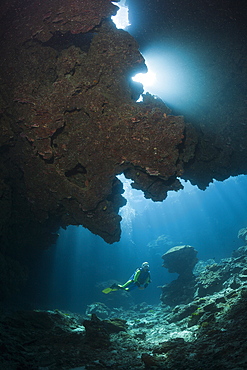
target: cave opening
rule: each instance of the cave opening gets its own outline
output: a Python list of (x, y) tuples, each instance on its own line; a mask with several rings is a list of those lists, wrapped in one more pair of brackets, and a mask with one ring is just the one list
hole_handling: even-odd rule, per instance
[[(176, 245), (192, 245), (198, 252), (198, 257), (201, 263), (212, 261), (219, 264), (222, 259), (227, 259), (241, 244), (238, 234), (239, 229), (246, 227), (246, 211), (247, 198), (245, 190), (247, 183), (247, 176), (232, 177), (222, 182), (214, 181), (204, 192), (188, 182), (183, 181), (184, 189), (177, 192), (171, 191), (164, 202), (154, 202), (149, 199), (145, 199), (142, 192), (131, 188), (131, 180), (126, 179), (123, 175), (118, 175), (119, 180), (123, 183), (124, 189), (123, 195), (128, 203), (120, 209), (122, 234), (119, 242), (109, 245), (100, 238), (81, 226), (69, 226), (66, 230), (60, 229), (57, 243), (45, 251), (40, 252), (32, 262), (30, 266), (30, 279), (25, 293), (29, 307), (35, 308), (67, 310), (73, 312), (84, 313), (88, 303), (100, 301), (110, 304), (106, 297), (102, 296), (101, 289), (104, 283), (113, 280), (124, 281), (143, 259), (149, 261), (152, 274), (152, 287), (144, 300), (149, 304), (159, 304), (160, 290), (155, 288), (165, 282), (173, 281), (176, 276), (165, 271), (162, 265), (161, 255), (167, 250)], [(131, 297), (132, 302), (139, 305), (143, 300), (143, 296), (138, 294)]]
[(113, 2), (113, 4), (115, 4), (119, 8), (116, 15), (111, 17), (112, 20), (115, 24), (117, 28), (122, 29), (127, 29), (129, 25), (130, 27), (129, 16), (129, 11), (127, 3), (126, 5), (126, 0), (121, 0), (118, 2)]

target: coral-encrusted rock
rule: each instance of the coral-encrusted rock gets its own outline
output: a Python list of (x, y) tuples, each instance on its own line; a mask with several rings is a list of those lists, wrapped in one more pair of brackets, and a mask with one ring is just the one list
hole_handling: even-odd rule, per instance
[(216, 263), (206, 266), (204, 271), (201, 273), (197, 279), (197, 294), (200, 298), (208, 294), (212, 294), (213, 293), (221, 290), (224, 282), (225, 281), (229, 278), (230, 274), (230, 266), (231, 265), (227, 264), (223, 267), (219, 265)]
[(180, 304), (186, 304), (190, 303), (193, 299), (196, 290), (195, 287), (195, 278), (192, 273), (191, 275), (179, 275), (179, 277), (175, 280), (170, 283), (165, 285), (161, 287), (162, 291), (160, 298), (163, 303), (172, 307), (173, 307)]
[(194, 267), (196, 264), (198, 260), (196, 256), (197, 256), (197, 252), (194, 248), (194, 247), (188, 245), (185, 245), (181, 246), (177, 246), (170, 249), (162, 256), (163, 262), (163, 266), (168, 269), (169, 273), (177, 273), (180, 275), (191, 275)]
[(242, 240), (243, 240), (245, 245), (247, 244), (247, 227), (245, 228), (243, 228), (238, 231), (238, 238)]
[(109, 346), (110, 345), (110, 341), (109, 334), (106, 329), (102, 321), (94, 314), (92, 314), (91, 319), (92, 320), (85, 320), (84, 319), (83, 324), (86, 330), (86, 340), (89, 345), (96, 348), (104, 348)]
[[(146, 71), (144, 60), (134, 39), (126, 32), (117, 29), (110, 20), (104, 20), (98, 27), (96, 32), (85, 34), (76, 40), (71, 34), (64, 37), (56, 33), (57, 43), (53, 39), (43, 43), (28, 39), (17, 51), (18, 58), (13, 59), (10, 52), (8, 63), (4, 60), (2, 71), (3, 78), (8, 75), (6, 69), (11, 68), (12, 72), (8, 80), (8, 93), (11, 99), (10, 109), (14, 112), (7, 117), (14, 117), (10, 126), (16, 136), (16, 141), (9, 153), (13, 161), (20, 169), (23, 176), (25, 195), (30, 205), (32, 215), (42, 223), (53, 217), (64, 227), (71, 224), (82, 225), (111, 243), (120, 240), (120, 217), (117, 210), (126, 203), (121, 195), (122, 187), (116, 176), (122, 173), (133, 180), (133, 187), (143, 190), (147, 198), (160, 201), (166, 198), (168, 190), (177, 190), (183, 188), (176, 176), (183, 170), (183, 163), (188, 161), (193, 155), (193, 144), (186, 153), (186, 145), (180, 146), (184, 139), (185, 124), (182, 117), (169, 115), (170, 111), (162, 101), (149, 95), (145, 95), (143, 103), (136, 103), (132, 98), (132, 85), (129, 81), (130, 76), (139, 71)], [(72, 44), (79, 41), (80, 48)]]
[(20, 44), (30, 39), (34, 39), (43, 42), (48, 41), (54, 33), (59, 32), (62, 34), (69, 32), (72, 34), (86, 33), (95, 27), (95, 26), (100, 24), (101, 20), (115, 14), (118, 8), (112, 4), (110, 0), (102, 0), (98, 1), (86, 0), (81, 1), (73, 0), (68, 1), (64, 0), (55, 1), (53, 0), (48, 0), (40, 2), (39, 0), (33, 0), (23, 6), (20, 5), (15, 9), (13, 5), (13, 12), (16, 12), (17, 16), (13, 28), (11, 28), (11, 23), (7, 25), (9, 39)]
[(93, 313), (91, 316), (91, 320), (83, 320), (83, 324), (86, 330), (86, 340), (89, 345), (93, 347), (100, 348), (104, 348), (110, 346), (110, 333), (117, 333), (121, 331), (126, 331), (127, 326), (126, 325), (126, 321), (121, 319), (116, 318), (111, 320), (101, 320)]
[(87, 306), (86, 313), (87, 315), (91, 315), (93, 314), (97, 315), (97, 317), (101, 319), (105, 319), (108, 318), (110, 310), (104, 303), (99, 302), (95, 302)]
[(170, 249), (162, 256), (163, 261), (163, 266), (168, 269), (169, 273), (177, 273), (179, 274), (178, 278), (170, 283), (163, 286), (162, 289), (161, 300), (162, 302), (171, 306), (175, 306), (182, 303), (185, 304), (189, 303), (193, 298), (195, 291), (195, 278), (192, 271), (194, 267), (198, 260), (196, 256), (197, 252), (192, 246), (186, 245), (181, 246), (177, 246)]

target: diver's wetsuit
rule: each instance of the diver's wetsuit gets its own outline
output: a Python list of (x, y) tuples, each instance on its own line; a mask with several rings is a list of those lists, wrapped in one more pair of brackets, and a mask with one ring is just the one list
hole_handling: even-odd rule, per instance
[(144, 286), (142, 287), (146, 288), (151, 281), (150, 273), (149, 270), (144, 269), (142, 268), (138, 268), (125, 284), (121, 285), (118, 285), (119, 288), (128, 291), (130, 291), (138, 287)]

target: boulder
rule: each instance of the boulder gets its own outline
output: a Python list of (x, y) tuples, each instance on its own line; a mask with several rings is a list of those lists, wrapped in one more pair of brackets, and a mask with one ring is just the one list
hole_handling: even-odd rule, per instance
[(197, 256), (197, 251), (192, 246), (188, 245), (184, 245), (180, 246), (176, 246), (170, 249), (162, 256), (163, 261), (163, 266), (168, 269), (169, 273), (177, 273), (182, 276), (189, 275), (193, 275), (192, 271), (196, 264), (198, 260), (196, 256)]
[(247, 227), (245, 228), (241, 228), (238, 232), (238, 238), (243, 240), (245, 245), (247, 244)]

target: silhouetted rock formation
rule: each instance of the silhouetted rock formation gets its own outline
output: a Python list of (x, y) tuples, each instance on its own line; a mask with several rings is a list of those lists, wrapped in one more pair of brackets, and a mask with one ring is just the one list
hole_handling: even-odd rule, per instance
[(238, 238), (242, 240), (243, 240), (243, 241), (246, 246), (247, 242), (247, 227), (245, 228), (243, 228), (239, 230), (238, 234)]
[(163, 261), (163, 266), (168, 269), (169, 273), (178, 273), (179, 275), (177, 279), (166, 285), (162, 287), (161, 301), (166, 304), (173, 306), (183, 303), (189, 303), (193, 298), (195, 291), (195, 277), (193, 274), (193, 269), (198, 261), (197, 257), (197, 252), (192, 246), (186, 245), (181, 246), (177, 246), (170, 249), (162, 256)]
[(192, 275), (192, 273), (193, 269), (198, 261), (197, 257), (196, 257), (198, 252), (192, 246), (188, 245), (184, 245), (180, 246), (176, 246), (170, 249), (162, 256), (163, 262), (163, 266), (168, 269), (169, 273), (177, 273), (182, 276), (188, 276)]

